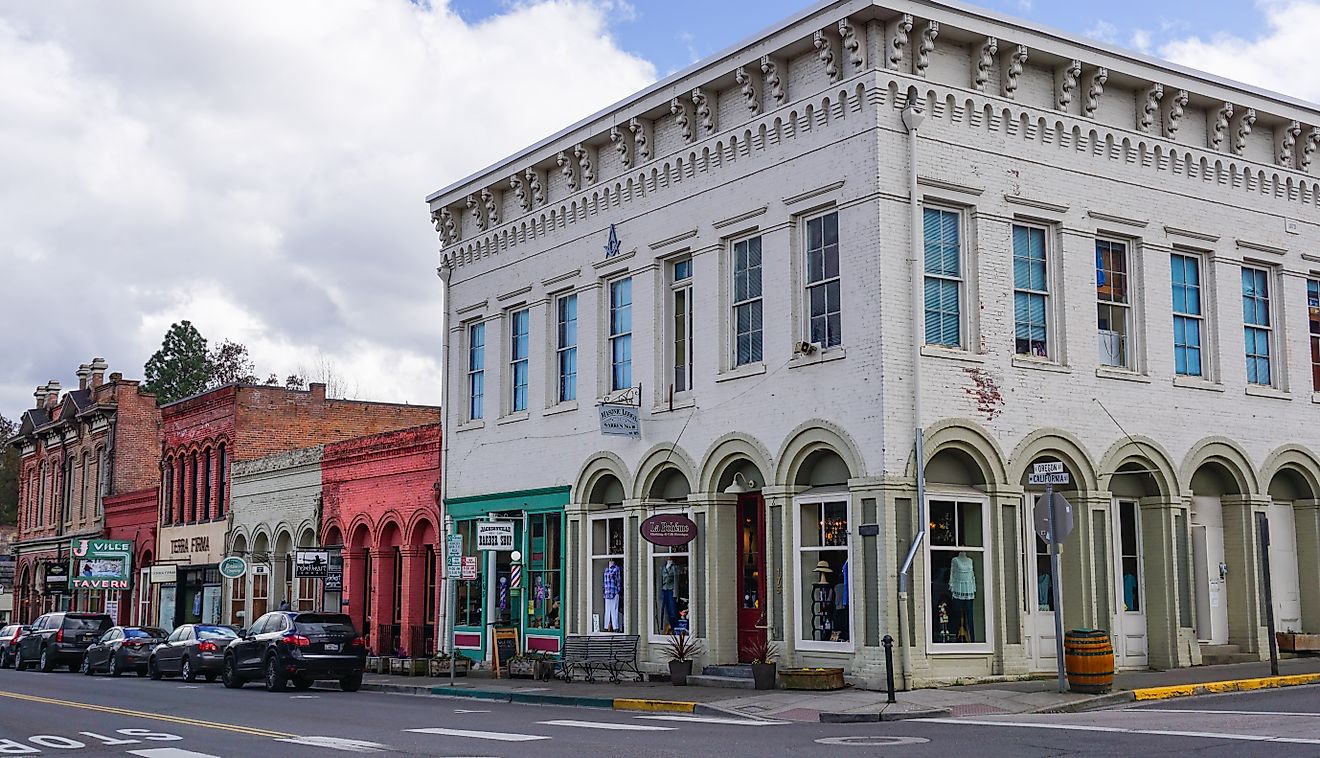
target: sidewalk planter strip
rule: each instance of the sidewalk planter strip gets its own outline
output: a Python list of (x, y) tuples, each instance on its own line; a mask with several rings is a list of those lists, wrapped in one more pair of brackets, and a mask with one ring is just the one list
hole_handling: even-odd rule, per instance
[(779, 671), (780, 684), (786, 689), (797, 690), (825, 691), (845, 688), (844, 673), (842, 668), (789, 668)]

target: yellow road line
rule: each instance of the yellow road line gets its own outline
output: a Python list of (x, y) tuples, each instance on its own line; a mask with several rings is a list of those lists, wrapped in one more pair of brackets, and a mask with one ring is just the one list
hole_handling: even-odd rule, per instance
[(251, 727), (207, 721), (180, 716), (175, 716), (51, 698), (17, 693), (0, 691), (0, 696), (25, 701), (94, 711), (104, 713), (162, 721), (182, 725), (235, 732), (254, 736), (274, 738), (291, 738), (297, 735)]

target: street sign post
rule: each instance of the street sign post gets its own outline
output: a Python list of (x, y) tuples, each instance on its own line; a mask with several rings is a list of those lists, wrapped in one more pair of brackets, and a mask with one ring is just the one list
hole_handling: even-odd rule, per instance
[[(1056, 642), (1056, 659), (1058, 692), (1066, 692), (1062, 603), (1060, 581), (1059, 548), (1073, 528), (1072, 508), (1065, 498), (1055, 495), (1053, 489), (1055, 484), (1070, 484), (1070, 478), (1061, 462), (1035, 463), (1028, 481), (1033, 484), (1046, 484), (1046, 494), (1037, 501), (1035, 509), (1037, 530), (1044, 526), (1045, 532), (1042, 537), (1049, 548)], [(1044, 525), (1039, 518), (1042, 507), (1045, 512)]]
[(446, 563), (447, 567), (446, 575), (451, 578), (461, 570), (462, 560), (462, 552), (463, 548), (461, 535), (452, 534), (447, 537)]

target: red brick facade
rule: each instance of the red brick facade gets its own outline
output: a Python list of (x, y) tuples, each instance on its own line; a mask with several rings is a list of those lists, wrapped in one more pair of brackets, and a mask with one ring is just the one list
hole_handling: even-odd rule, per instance
[(106, 362), (99, 358), (78, 368), (79, 389), (61, 393), (61, 383), (54, 381), (37, 388), (35, 406), (23, 413), (19, 433), (11, 442), (21, 451), (22, 465), (20, 481), (14, 616), (26, 622), (54, 608), (101, 611), (105, 598), (99, 592), (80, 591), (76, 595), (45, 593), (44, 571), (48, 564), (67, 564), (70, 539), (102, 537), (105, 500), (130, 491), (155, 491), (159, 484), (160, 416), (153, 396), (142, 391), (138, 383), (113, 374), (104, 382)]
[(156, 543), (158, 488), (154, 487), (109, 497), (104, 500), (105, 514), (105, 534), (107, 539), (130, 541), (134, 543), (133, 560), (135, 574), (132, 592), (122, 596), (117, 621), (123, 625), (134, 621), (144, 623), (153, 617), (150, 611), (150, 583), (141, 580), (142, 571), (152, 565)]
[(344, 591), (348, 612), (369, 640), (376, 654), (392, 654), (400, 648), (412, 656), (434, 653), (439, 596), (440, 516), (439, 503), (441, 429), (438, 423), (326, 445), (322, 462), (323, 489), (322, 545), (343, 545)]

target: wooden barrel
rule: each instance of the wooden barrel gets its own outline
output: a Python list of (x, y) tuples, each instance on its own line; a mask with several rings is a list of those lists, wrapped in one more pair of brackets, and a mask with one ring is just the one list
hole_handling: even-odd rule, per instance
[(1071, 691), (1092, 694), (1108, 693), (1113, 687), (1115, 664), (1113, 647), (1108, 633), (1103, 630), (1078, 629), (1067, 632), (1064, 643), (1065, 653), (1065, 669)]

